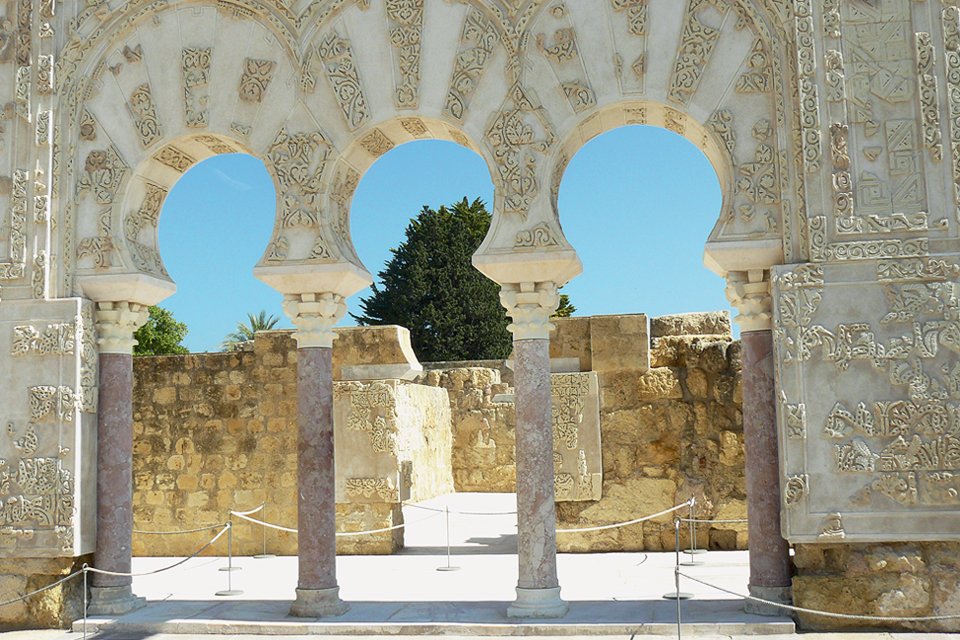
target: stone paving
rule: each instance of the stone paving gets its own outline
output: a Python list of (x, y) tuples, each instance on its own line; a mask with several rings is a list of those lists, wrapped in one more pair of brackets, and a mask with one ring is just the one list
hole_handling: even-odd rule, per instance
[[(88, 637), (109, 640), (185, 640), (189, 638), (261, 638), (288, 635), (374, 637), (439, 635), (454, 637), (537, 635), (543, 637), (663, 635), (676, 637), (676, 604), (661, 597), (674, 589), (674, 553), (560, 554), (558, 567), (564, 598), (571, 603), (571, 611), (563, 620), (513, 621), (504, 616), (517, 580), (514, 516), (451, 516), (452, 571), (437, 571), (447, 564), (444, 516), (429, 517), (432, 512), (408, 507), (407, 550), (395, 556), (338, 556), (338, 572), (342, 597), (353, 605), (343, 617), (319, 621), (287, 617), (296, 581), (296, 557), (263, 559), (235, 558), (239, 571), (225, 572), (226, 558), (199, 557), (172, 571), (135, 579), (134, 592), (148, 598), (149, 606), (117, 620), (114, 629), (94, 634), (105, 619), (88, 619)], [(740, 600), (692, 582), (680, 587), (695, 596), (681, 603), (683, 637), (732, 638), (760, 635), (775, 639), (796, 638), (789, 618), (766, 618), (744, 614)], [(695, 557), (700, 564), (683, 570), (709, 582), (740, 592), (747, 588), (747, 552), (712, 552)], [(434, 500), (424, 506), (487, 512), (511, 511), (512, 494), (462, 494)], [(72, 631), (37, 631), (0, 634), (3, 640), (76, 640), (83, 637), (79, 622)], [(804, 634), (804, 640), (826, 639), (937, 638), (948, 634)], [(169, 558), (135, 558), (135, 572), (153, 571), (177, 560)], [(228, 588), (228, 584), (243, 594), (219, 598), (214, 592)]]

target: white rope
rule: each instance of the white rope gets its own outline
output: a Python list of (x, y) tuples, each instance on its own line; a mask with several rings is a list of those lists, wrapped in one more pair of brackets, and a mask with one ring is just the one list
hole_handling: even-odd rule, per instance
[(688, 523), (701, 523), (732, 524), (748, 523), (748, 519), (705, 519), (683, 518), (678, 518), (681, 522)]
[[(449, 513), (455, 515), (480, 516), (498, 516), (517, 515), (517, 511), (499, 512), (475, 512), (467, 511), (449, 510)], [(404, 502), (402, 506), (441, 513), (446, 513), (447, 509), (442, 509)]]
[(212, 545), (231, 528), (230, 524), (220, 525), (224, 528), (210, 540), (191, 555), (171, 565), (152, 571), (141, 573), (116, 572), (92, 567), (87, 568), (87, 571), (104, 575), (127, 577), (141, 577), (158, 574), (175, 568), (196, 557), (201, 553)]
[(748, 595), (744, 595), (728, 589), (711, 584), (678, 571), (681, 576), (703, 585), (739, 598), (753, 601), (787, 610), (814, 615), (844, 619), (868, 621), (907, 622), (938, 621), (960, 619), (960, 614), (928, 616), (875, 616), (829, 612), (788, 605)]
[[(411, 525), (417, 524), (433, 518), (440, 514), (433, 514), (416, 521), (403, 523), (389, 527), (377, 529), (354, 532), (336, 532), (335, 537), (348, 537), (381, 533), (396, 530)], [(274, 524), (259, 520), (239, 513), (231, 512), (239, 517), (250, 522), (266, 527), (294, 534), (299, 534), (297, 529)]]
[(624, 522), (610, 524), (601, 526), (570, 529), (557, 529), (556, 533), (576, 533), (597, 531), (618, 528), (628, 526), (657, 518), (677, 511), (685, 507), (689, 507), (692, 503), (692, 499), (671, 508), (651, 515)]
[(188, 534), (211, 530), (226, 526), (223, 522), (219, 524), (217, 524), (199, 528), (187, 530), (171, 531), (155, 531), (139, 530), (135, 529), (131, 531), (136, 534), (153, 535), (171, 535)]
[(260, 505), (250, 510), (242, 512), (233, 511), (228, 512), (232, 515), (240, 516), (251, 515), (255, 513), (264, 509), (266, 503), (265, 502)]

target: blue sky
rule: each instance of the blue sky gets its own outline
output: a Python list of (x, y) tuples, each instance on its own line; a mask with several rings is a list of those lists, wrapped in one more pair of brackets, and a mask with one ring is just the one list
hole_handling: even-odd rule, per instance
[[(572, 160), (561, 185), (559, 208), (564, 231), (584, 262), (584, 273), (565, 287), (579, 315), (632, 313), (663, 314), (729, 308), (723, 293), (723, 281), (702, 266), (703, 245), (720, 212), (721, 194), (715, 173), (706, 158), (688, 141), (662, 128), (635, 126), (613, 130), (589, 142)], [(216, 156), (192, 168), (173, 188), (162, 210), (159, 230), (161, 255), (179, 291), (161, 304), (189, 327), (185, 345), (192, 351), (215, 351), (240, 320), (262, 309), (281, 318), (280, 327), (291, 326), (281, 309), (281, 296), (251, 275), (270, 237), (275, 209), (275, 193), (269, 176), (259, 159), (242, 155)], [(376, 276), (390, 256), (389, 250), (403, 240), (407, 224), (425, 204), (434, 208), (466, 197), (492, 203), (493, 188), (487, 168), (479, 156), (450, 142), (420, 141), (398, 147), (379, 159), (362, 178), (351, 208), (351, 227), (355, 246), (368, 269)], [(350, 311), (357, 314), (364, 291), (350, 299)], [(354, 324), (348, 315), (340, 325)]]

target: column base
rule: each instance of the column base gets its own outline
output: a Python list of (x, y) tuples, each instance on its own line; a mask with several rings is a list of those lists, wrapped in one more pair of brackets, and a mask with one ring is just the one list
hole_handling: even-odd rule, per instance
[(539, 589), (532, 589), (516, 587), (517, 599), (507, 608), (507, 616), (511, 618), (561, 618), (568, 612), (568, 603), (560, 599), (560, 587)]
[(90, 615), (120, 616), (145, 606), (145, 598), (134, 595), (130, 585), (111, 587), (104, 587), (90, 586), (90, 601), (86, 611)]
[(296, 589), (296, 599), (290, 610), (290, 615), (297, 617), (315, 618), (326, 617), (337, 617), (349, 611), (350, 605), (339, 598), (339, 587), (324, 589)]
[[(792, 605), (792, 587), (770, 587), (753, 585), (749, 585), (749, 594), (754, 597), (783, 604)], [(790, 610), (747, 599), (744, 603), (744, 611), (749, 614), (775, 617), (788, 616), (793, 615)]]

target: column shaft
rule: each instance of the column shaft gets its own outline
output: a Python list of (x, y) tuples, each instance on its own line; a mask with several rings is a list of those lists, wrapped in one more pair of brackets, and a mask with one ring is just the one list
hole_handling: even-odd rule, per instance
[(332, 380), (332, 348), (299, 348), (298, 353), (298, 380), (297, 395), (298, 417), (298, 510), (299, 588), (313, 590), (336, 588), (335, 485)]
[(526, 589), (551, 589), (559, 586), (556, 565), (556, 521), (549, 351), (549, 340), (518, 340), (514, 342), (515, 356), (516, 460), (518, 528), (519, 587)]
[[(744, 331), (741, 336), (743, 371), (743, 418), (745, 449), (745, 469), (747, 494), (750, 574), (750, 590), (755, 595), (779, 601), (789, 601), (787, 593), (791, 584), (791, 574), (788, 544), (781, 535), (779, 458), (776, 428), (776, 402), (772, 332), (768, 330)], [(761, 608), (753, 611), (759, 613), (768, 612)]]
[[(99, 357), (98, 438), (97, 469), (97, 530), (95, 554), (95, 566), (100, 569), (127, 573), (131, 572), (133, 515), (132, 510), (132, 464), (133, 446), (132, 423), (132, 392), (133, 378), (132, 355), (102, 352)], [(130, 577), (93, 574), (93, 585), (101, 587), (124, 587), (133, 583)]]

